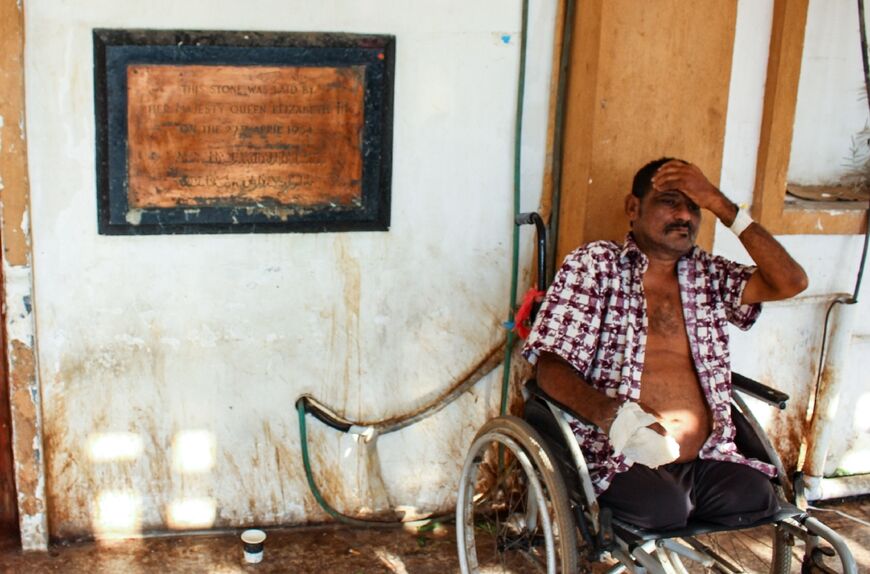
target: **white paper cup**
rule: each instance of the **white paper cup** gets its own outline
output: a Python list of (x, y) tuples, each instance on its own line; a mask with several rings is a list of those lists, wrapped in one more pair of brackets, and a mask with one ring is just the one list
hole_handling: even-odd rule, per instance
[(263, 558), (264, 542), (266, 538), (266, 533), (258, 529), (250, 529), (243, 532), (241, 536), (244, 549), (244, 559), (246, 563), (260, 563)]

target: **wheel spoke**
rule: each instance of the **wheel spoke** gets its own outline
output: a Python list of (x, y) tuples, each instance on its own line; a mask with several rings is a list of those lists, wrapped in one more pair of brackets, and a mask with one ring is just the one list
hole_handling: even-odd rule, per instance
[[(490, 421), (478, 435), (463, 469), (461, 495), (458, 504), (457, 529), (461, 564), (464, 572), (528, 572), (531, 563), (541, 572), (553, 573), (574, 570), (576, 566), (576, 534), (562, 479), (554, 473), (552, 460), (543, 461), (542, 456), (551, 456), (539, 447), (540, 439), (530, 427), (521, 429), (526, 435), (518, 434), (516, 428), (527, 424), (510, 417)], [(500, 429), (497, 423), (505, 419), (512, 419)]]

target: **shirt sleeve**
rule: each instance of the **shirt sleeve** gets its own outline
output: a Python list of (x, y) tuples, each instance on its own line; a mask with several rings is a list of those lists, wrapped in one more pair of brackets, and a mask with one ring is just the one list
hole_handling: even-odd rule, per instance
[(562, 358), (576, 369), (583, 377), (587, 376), (598, 346), (603, 304), (601, 282), (603, 276), (600, 270), (602, 263), (596, 256), (595, 248), (580, 248), (567, 257), (549, 289), (534, 322), (531, 333), (523, 349), (523, 354), (530, 363), (535, 364), (541, 353), (550, 352)]
[(756, 271), (756, 267), (744, 265), (719, 257), (714, 257), (719, 293), (724, 304), (728, 320), (741, 330), (747, 330), (754, 324), (760, 314), (762, 307), (760, 303), (752, 304), (741, 304), (743, 292), (752, 274)]

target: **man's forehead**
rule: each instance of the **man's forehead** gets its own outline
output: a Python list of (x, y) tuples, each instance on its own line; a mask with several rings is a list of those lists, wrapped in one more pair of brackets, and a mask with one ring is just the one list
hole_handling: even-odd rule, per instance
[(656, 198), (664, 196), (667, 197), (676, 197), (683, 198), (690, 201), (688, 197), (681, 191), (677, 189), (670, 189), (658, 190), (652, 187), (646, 195), (647, 197), (652, 198)]
[(643, 200), (648, 201), (652, 201), (660, 199), (676, 199), (684, 202), (692, 207), (696, 207), (695, 202), (684, 193), (677, 189), (672, 189), (656, 190), (655, 188), (651, 188), (648, 193), (644, 196)]

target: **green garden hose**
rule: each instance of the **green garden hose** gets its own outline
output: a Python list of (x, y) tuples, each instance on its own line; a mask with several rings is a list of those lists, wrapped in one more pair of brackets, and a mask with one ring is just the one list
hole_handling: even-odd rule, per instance
[[(325, 409), (309, 397), (303, 396), (296, 402), (303, 464), (309, 489), (320, 507), (330, 516), (338, 522), (357, 527), (388, 526), (397, 524), (396, 520), (361, 519), (348, 516), (334, 509), (324, 498), (314, 480), (309, 455), (306, 422), (307, 409), (314, 403), (319, 419), (346, 432), (352, 424), (331, 412), (324, 415)], [(515, 216), (520, 213), (521, 181), (521, 152), (527, 45), (529, 0), (522, 0), (522, 22), (520, 44), (520, 57), (514, 142), (513, 207)], [(439, 404), (426, 407), (413, 416), (405, 417), (402, 421), (379, 427), (389, 432), (402, 428), (426, 416), (430, 416), (457, 398), (486, 373), (482, 373), (478, 376), (471, 376), (439, 399)], [(519, 259), (519, 227), (513, 224), (510, 302), (506, 326), (513, 326), (518, 287)], [(516, 337), (512, 328), (505, 339), (500, 411), (503, 416), (507, 412), (511, 365), (511, 355)], [(490, 367), (485, 360), (477, 371), (494, 368), (496, 363)]]
[[(524, 100), (528, 17), (529, 0), (523, 0), (522, 12), (521, 45), (514, 140), (513, 208), (515, 216), (520, 213), (521, 181), (521, 150)], [(518, 287), (519, 229), (518, 225), (512, 225), (512, 259), (511, 284), (507, 325), (512, 326), (514, 321), (515, 309)], [(501, 393), (500, 415), (506, 415), (508, 404), (512, 349), (515, 341), (515, 333), (511, 328), (506, 342)]]

